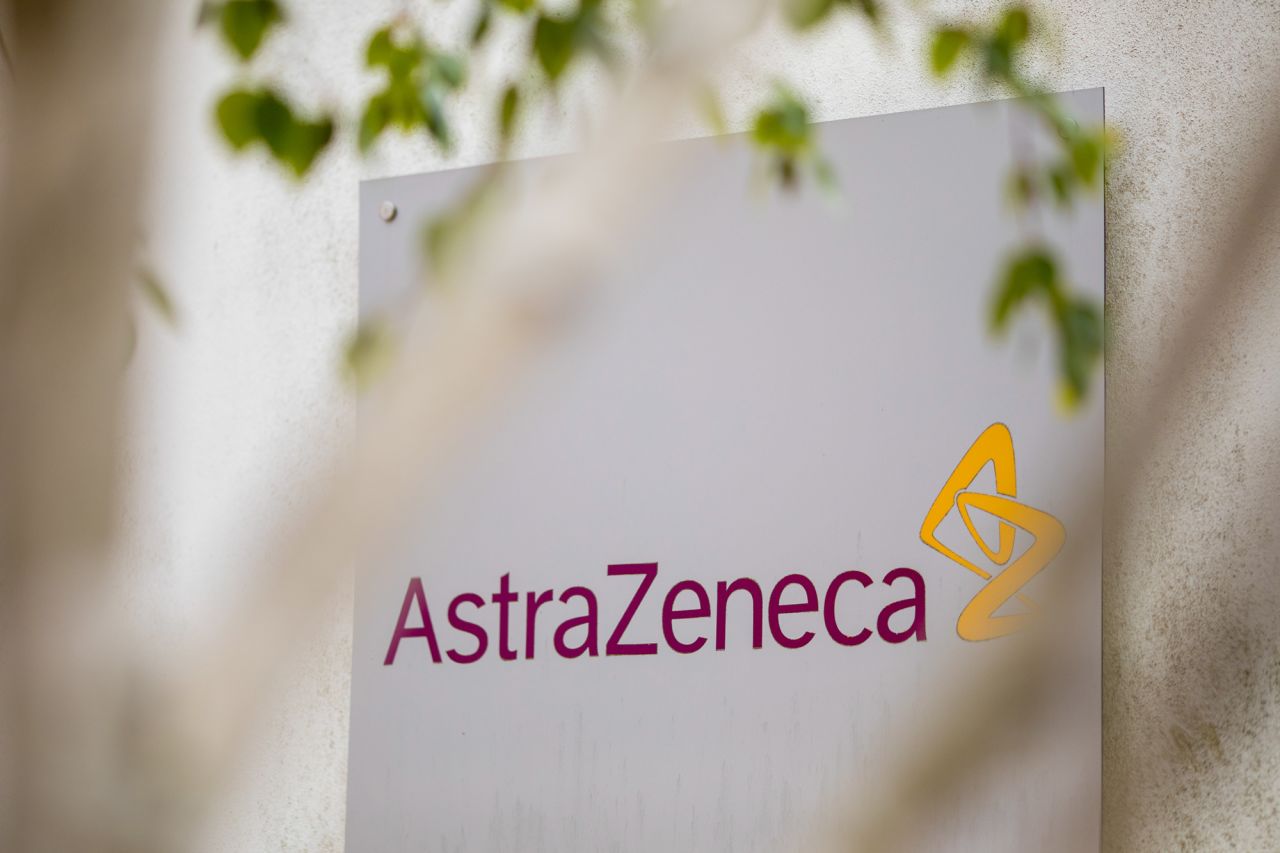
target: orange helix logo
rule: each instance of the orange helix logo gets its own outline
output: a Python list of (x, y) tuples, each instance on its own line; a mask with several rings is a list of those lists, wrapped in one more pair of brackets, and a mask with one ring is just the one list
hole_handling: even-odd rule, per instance
[[(1005, 424), (997, 423), (985, 429), (962, 458), (943, 486), (924, 519), (920, 535), (923, 543), (988, 581), (959, 614), (957, 634), (967, 641), (987, 640), (1014, 632), (1037, 608), (1035, 601), (1019, 591), (1058, 554), (1065, 539), (1065, 528), (1054, 516), (1016, 501), (1016, 472), (1012, 437)], [(996, 566), (1006, 566), (1002, 571), (987, 571), (941, 542), (937, 536), (938, 527), (955, 507), (969, 533), (983, 554)], [(975, 527), (971, 514), (974, 509), (988, 513), (998, 519), (998, 543), (993, 549)], [(986, 494), (969, 490), (977, 476), (989, 462), (993, 464), (997, 494)], [(1018, 529), (1034, 537), (1033, 543), (1011, 564)], [(996, 612), (1014, 596), (1025, 608), (1017, 614), (996, 616)]]

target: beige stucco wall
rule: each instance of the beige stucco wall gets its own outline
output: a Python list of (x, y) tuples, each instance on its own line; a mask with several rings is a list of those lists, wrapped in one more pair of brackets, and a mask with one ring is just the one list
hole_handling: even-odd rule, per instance
[[(194, 32), (194, 3), (174, 3), (162, 62), (156, 184), (147, 253), (177, 294), (185, 319), (177, 336), (147, 323), (135, 371), (141, 429), (130, 467), (140, 486), (132, 546), (147, 604), (171, 615), (151, 627), (160, 638), (197, 630), (206, 607), (234, 596), (274, 514), (297, 503), (308, 464), (320, 449), (345, 441), (354, 426), (354, 403), (334, 368), (342, 337), (354, 322), (356, 301), (356, 185), (359, 178), (435, 169), (445, 162), (423, 142), (391, 145), (366, 162), (345, 151), (327, 159), (307, 187), (296, 189), (274, 169), (253, 160), (232, 162), (209, 128), (209, 104), (235, 72), (208, 35)], [(1105, 624), (1105, 825), (1108, 850), (1280, 850), (1280, 560), (1275, 555), (1280, 515), (1280, 230), (1272, 220), (1263, 239), (1270, 253), (1251, 261), (1243, 296), (1209, 319), (1212, 338), (1135, 493), (1133, 524), (1109, 528)], [(1108, 300), (1112, 344), (1107, 373), (1112, 448), (1146, 408), (1152, 378), (1173, 353), (1208, 251), (1221, 244), (1230, 215), (1251, 186), (1240, 170), (1268, 130), (1265, 120), (1280, 97), (1280, 2), (1273, 0), (1074, 0), (1044, 5), (1057, 25), (1056, 59), (1046, 66), (1046, 80), (1056, 90), (1106, 86), (1108, 118), (1126, 140), (1108, 190)], [(336, 601), (328, 637), (312, 646), (266, 720), (238, 787), (208, 828), (209, 851), (342, 849), (350, 625), (345, 601)], [(776, 75), (813, 98), (818, 118), (838, 118), (974, 100), (984, 93), (940, 88), (924, 77), (915, 43), (892, 51), (847, 28), (795, 43), (766, 34), (754, 43), (753, 66), (725, 81), (730, 116), (742, 117)], [(326, 104), (370, 81), (358, 71), (361, 37), (404, 5), (398, 2), (293, 1), (294, 30), (269, 48), (264, 64), (293, 90)], [(572, 147), (573, 132), (549, 114), (533, 124), (526, 154)], [(458, 165), (488, 159), (483, 114), (463, 112)], [(446, 4), (418, 3), (433, 16)], [(963, 12), (990, 7), (952, 3)]]

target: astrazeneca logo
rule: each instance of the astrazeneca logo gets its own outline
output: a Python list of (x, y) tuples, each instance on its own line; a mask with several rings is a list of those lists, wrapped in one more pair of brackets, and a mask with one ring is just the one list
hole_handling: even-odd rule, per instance
[[(745, 646), (749, 625), (751, 649), (761, 649), (766, 642), (783, 649), (801, 649), (824, 634), (838, 646), (858, 646), (874, 639), (891, 644), (926, 641), (926, 590), (923, 576), (911, 567), (892, 568), (877, 577), (849, 568), (818, 584), (804, 573), (787, 573), (771, 585), (746, 576), (706, 583), (688, 578), (660, 583), (658, 562), (608, 564), (604, 573), (605, 595), (586, 585), (520, 592), (512, 589), (510, 573), (502, 574), (492, 595), (463, 592), (451, 598), (435, 620), (421, 577), (410, 578), (383, 663), (393, 666), (404, 640), (424, 640), (431, 663), (477, 664), (493, 650), (501, 661), (533, 660), (538, 648), (562, 658), (696, 653), (704, 648), (722, 651), (735, 642)], [(997, 616), (996, 611), (1016, 596), (1024, 611), (1035, 610), (1034, 602), (1019, 590), (1057, 554), (1065, 537), (1062, 525), (1051, 515), (1018, 502), (1012, 439), (1006, 426), (996, 423), (983, 432), (957, 465), (926, 515), (920, 534), (924, 543), (988, 581), (960, 613), (956, 632), (965, 640), (986, 640), (1013, 632), (1028, 613)], [(985, 569), (939, 540), (938, 528), (954, 509), (992, 568)], [(994, 547), (975, 528), (972, 513), (977, 509), (998, 519), (998, 539)], [(975, 493), (970, 486), (989, 461), (994, 465), (996, 494)], [(1019, 531), (1035, 539), (1012, 563)]]
[[(925, 517), (920, 534), (924, 543), (984, 579), (986, 583), (962, 611), (957, 622), (957, 634), (965, 640), (978, 641), (990, 639), (1012, 633), (1036, 608), (1035, 602), (1020, 590), (1057, 555), (1065, 538), (1064, 527), (1055, 517), (1017, 501), (1016, 470), (1012, 438), (1006, 425), (996, 423), (987, 428), (970, 447), (945, 483)], [(939, 540), (937, 535), (938, 527), (953, 509), (958, 512), (967, 530), (982, 553), (995, 566), (1006, 566), (999, 573), (982, 568)], [(998, 541), (993, 549), (973, 524), (971, 510), (985, 511), (998, 519)], [(968, 490), (988, 462), (993, 464), (997, 494), (985, 494)], [(1032, 544), (1010, 564), (1019, 530), (1033, 538)], [(1016, 614), (996, 616), (996, 612), (1014, 596), (1024, 609)]]

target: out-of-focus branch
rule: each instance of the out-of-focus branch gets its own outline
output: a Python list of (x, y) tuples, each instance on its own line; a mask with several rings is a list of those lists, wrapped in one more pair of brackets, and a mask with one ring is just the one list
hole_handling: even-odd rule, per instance
[(128, 288), (132, 267), (158, 6), (149, 0), (14, 0), (6, 10), (13, 24), (9, 43), (21, 56), (22, 70), (9, 99), (2, 224), (5, 272), (0, 281), (0, 547), (3, 551), (0, 638), (4, 669), (0, 769), (6, 813), (0, 817), (0, 847), (11, 851), (158, 850), (131, 837), (142, 816), (126, 814), (129, 749), (127, 662), (113, 653), (121, 639), (120, 614), (100, 609), (109, 577), (115, 526), (121, 389), (128, 348)]
[(325, 488), (277, 545), (257, 576), (263, 579), (240, 612), (216, 634), (219, 640), (173, 675), (164, 714), (148, 725), (154, 755), (186, 755), (184, 800), (204, 803), (225, 779), (270, 686), (286, 661), (316, 630), (321, 603), (344, 584), (352, 567), (360, 567), (450, 456), (452, 448), (499, 391), (508, 386), (558, 324), (569, 320), (598, 263), (611, 251), (635, 215), (674, 175), (651, 143), (680, 107), (683, 95), (757, 23), (759, 6), (726, 1), (688, 6), (656, 58), (642, 69), (615, 106), (603, 137), (591, 151), (561, 166), (533, 200), (500, 210), (481, 241), (487, 250), (461, 259), (440, 299), (419, 307), (395, 365), (379, 382), (378, 399), (363, 418), (357, 444), (324, 479)]

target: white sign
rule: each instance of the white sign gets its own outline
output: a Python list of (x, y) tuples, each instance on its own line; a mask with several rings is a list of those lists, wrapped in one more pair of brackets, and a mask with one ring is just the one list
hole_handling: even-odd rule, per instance
[[(958, 669), (992, 656), (1030, 608), (1066, 536), (1095, 542), (1101, 514), (1064, 521), (1078, 487), (1097, 485), (1103, 446), (1101, 387), (1069, 418), (1054, 407), (1058, 352), (1047, 326), (1034, 317), (1001, 342), (985, 331), (992, 286), (1003, 257), (1028, 239), (1004, 198), (1012, 161), (1010, 122), (1034, 126), (1012, 103), (996, 103), (822, 124), (819, 136), (844, 192), (840, 211), (813, 193), (765, 198), (752, 186), (747, 145), (687, 141), (688, 177), (566, 331), (486, 426), (461, 471), (357, 592), (347, 830), (348, 851), (774, 851), (800, 848), (824, 836), (850, 806), (876, 792), (904, 722), (951, 709), (927, 705)], [(1100, 778), (1100, 632), (1096, 606), (1076, 637), (1095, 669), (1063, 710), (1086, 729), (1084, 781), (1057, 779), (1032, 758), (975, 787), (968, 810), (946, 819), (930, 850), (1045, 850), (1065, 825), (1097, 827)], [(361, 309), (367, 316), (392, 308), (420, 285), (420, 223), (466, 192), (473, 169), (365, 183), (361, 196)], [(1086, 197), (1068, 214), (1046, 213), (1036, 225), (1076, 288), (1101, 300), (1103, 283), (1102, 201)], [(1063, 97), (1081, 123), (1103, 120), (1099, 89)], [(1101, 550), (1082, 575), (1096, 603)], [(387, 199), (400, 211), (389, 224), (377, 212)]]

